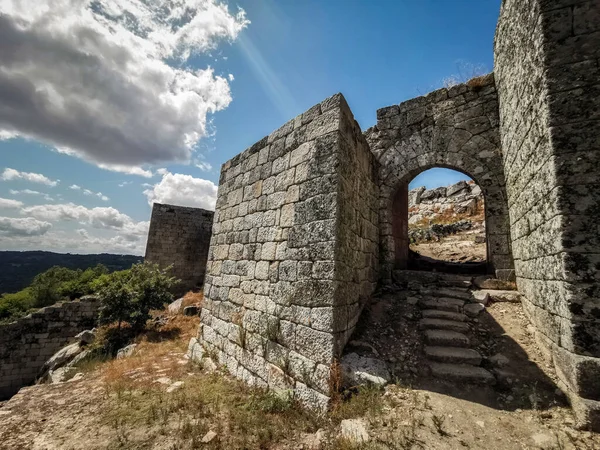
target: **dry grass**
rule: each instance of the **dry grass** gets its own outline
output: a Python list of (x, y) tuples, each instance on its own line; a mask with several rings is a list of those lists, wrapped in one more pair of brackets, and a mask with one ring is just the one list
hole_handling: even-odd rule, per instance
[(204, 299), (203, 292), (196, 292), (190, 291), (184, 295), (183, 299), (183, 307), (189, 306), (192, 305), (197, 305), (202, 306)]
[(481, 89), (485, 86), (490, 84), (493, 80), (494, 75), (491, 73), (489, 74), (472, 78), (468, 81), (467, 80), (467, 85), (476, 91)]
[[(305, 432), (315, 432), (322, 424), (320, 417), (306, 412), (291, 399), (251, 388), (240, 382), (231, 379), (221, 374), (195, 373), (185, 378), (183, 387), (169, 394), (159, 385), (142, 385), (121, 380), (109, 384), (107, 390), (108, 401), (104, 419), (114, 428), (118, 443), (124, 448), (145, 448), (148, 443), (161, 439), (172, 443), (171, 449), (198, 448), (202, 439), (208, 431), (213, 430), (217, 435), (206, 448), (223, 449), (258, 449), (265, 448), (274, 442)], [(144, 430), (144, 436), (137, 435), (137, 430)]]
[[(303, 434), (316, 432), (320, 428), (332, 430), (344, 419), (377, 414), (382, 408), (381, 391), (374, 389), (355, 389), (341, 393), (328, 415), (316, 414), (301, 407), (293, 397), (284, 393), (278, 395), (260, 389), (252, 388), (226, 374), (224, 369), (211, 374), (202, 372), (199, 367), (190, 365), (184, 356), (189, 339), (196, 334), (199, 318), (179, 315), (169, 317), (167, 324), (146, 332), (135, 339), (137, 346), (133, 355), (123, 359), (97, 362), (95, 366), (97, 376), (103, 381), (105, 402), (102, 419), (104, 423), (113, 429), (114, 440), (111, 447), (132, 449), (153, 447), (158, 440), (165, 439), (165, 448), (180, 449), (204, 448), (223, 449), (255, 449), (270, 448), (278, 442), (300, 442)], [(200, 442), (209, 430), (216, 432), (218, 436), (207, 445)], [(177, 390), (167, 392), (174, 382), (184, 382)], [(359, 448), (342, 446), (336, 440), (331, 448)], [(340, 386), (331, 386), (338, 391)], [(338, 366), (331, 369), (340, 371)], [(286, 448), (298, 448), (294, 445)]]
[[(473, 214), (467, 213), (463, 213), (459, 214), (455, 213), (453, 207), (440, 212), (440, 208), (434, 208), (433, 211), (436, 215), (432, 218), (424, 217), (423, 219), (415, 223), (409, 224), (409, 229), (418, 229), (427, 228), (435, 224), (446, 225), (458, 222), (462, 220), (469, 220), (475, 222), (483, 222), (485, 219), (485, 207), (483, 202), (478, 202), (475, 212)], [(418, 212), (418, 208), (415, 208), (414, 212), (409, 209), (409, 214)]]

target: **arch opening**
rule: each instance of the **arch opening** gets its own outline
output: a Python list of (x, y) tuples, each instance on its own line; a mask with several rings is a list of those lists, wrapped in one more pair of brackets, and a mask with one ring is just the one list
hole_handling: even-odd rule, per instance
[(395, 269), (424, 270), (455, 273), (489, 273), (490, 268), (486, 221), (486, 204), (484, 191), (474, 179), (468, 174), (453, 168), (435, 166), (424, 169), (402, 181), (392, 197), (391, 208), (392, 234), (394, 242)]

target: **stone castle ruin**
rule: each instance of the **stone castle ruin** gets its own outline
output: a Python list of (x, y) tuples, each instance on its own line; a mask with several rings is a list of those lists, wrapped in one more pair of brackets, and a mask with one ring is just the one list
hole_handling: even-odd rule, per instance
[[(515, 280), (538, 341), (555, 367), (563, 388), (582, 420), (600, 428), (600, 233), (598, 227), (600, 204), (600, 4), (595, 0), (504, 0), (496, 33), (494, 74), (378, 110), (377, 125), (362, 133), (341, 93), (310, 108), (223, 165), (204, 279), (204, 300), (198, 337), (189, 344), (192, 356), (210, 355), (236, 376), (253, 385), (290, 390), (307, 405), (323, 409), (329, 401), (332, 370), (354, 330), (364, 305), (378, 284), (390, 283), (395, 271), (406, 269), (409, 252), (408, 229), (409, 182), (421, 172), (435, 166), (463, 171), (477, 183), (485, 199), (485, 223), (489, 271), (501, 280)], [(189, 261), (203, 261), (201, 252)]]
[(201, 287), (204, 279), (214, 212), (202, 209), (154, 203), (148, 236), (145, 260), (158, 264), (164, 267), (172, 265), (171, 274), (180, 281), (175, 288), (175, 294), (181, 295), (188, 291)]

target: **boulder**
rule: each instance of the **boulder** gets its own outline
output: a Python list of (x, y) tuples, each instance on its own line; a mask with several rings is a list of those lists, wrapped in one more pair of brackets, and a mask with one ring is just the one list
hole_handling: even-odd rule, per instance
[(422, 193), (427, 189), (423, 186), (417, 188), (410, 191), (408, 195), (409, 199), (409, 206), (411, 206), (418, 205), (420, 202)]
[(56, 370), (56, 369), (65, 365), (72, 360), (79, 354), (83, 351), (78, 342), (77, 342), (64, 347), (53, 355), (44, 365), (41, 370), (44, 374), (51, 370)]
[(54, 370), (50, 370), (48, 373), (48, 380), (51, 384), (55, 384), (63, 382), (66, 378), (69, 372), (74, 369), (67, 367), (61, 367)]
[(89, 355), (91, 354), (91, 350), (84, 350), (76, 356), (68, 363), (66, 367), (73, 367), (83, 360)]
[(352, 386), (370, 384), (372, 385), (383, 386), (390, 382), (391, 377), (390, 373), (385, 362), (378, 359), (365, 357), (361, 356), (356, 353), (350, 353), (342, 357), (341, 364), (343, 383), (346, 386)]
[(80, 345), (84, 346), (90, 344), (94, 341), (95, 337), (95, 329), (91, 330), (85, 330), (74, 337), (78, 340)]
[(177, 314), (181, 313), (181, 312), (183, 305), (184, 298), (183, 297), (176, 300), (167, 306), (167, 311), (171, 314)]
[(464, 214), (473, 215), (476, 213), (477, 209), (477, 200), (474, 198), (462, 202), (457, 204), (455, 211), (458, 214)]
[(419, 214), (415, 214), (411, 216), (410, 217), (408, 221), (409, 225), (415, 224), (419, 222), (424, 219), (423, 215)]
[(340, 436), (344, 439), (354, 444), (364, 443), (369, 441), (369, 436), (366, 427), (366, 422), (362, 419), (346, 419), (341, 422)]
[(116, 359), (120, 359), (124, 358), (129, 357), (133, 354), (135, 349), (137, 346), (137, 344), (131, 344), (127, 346), (118, 350), (117, 354)]
[(486, 305), (488, 304), (490, 300), (490, 296), (488, 292), (489, 291), (481, 290), (479, 291), (473, 291), (472, 294), (474, 301), (481, 304)]
[(469, 187), (466, 181), (462, 180), (452, 185), (447, 187), (446, 194), (449, 197), (457, 194), (460, 193), (465, 190)]

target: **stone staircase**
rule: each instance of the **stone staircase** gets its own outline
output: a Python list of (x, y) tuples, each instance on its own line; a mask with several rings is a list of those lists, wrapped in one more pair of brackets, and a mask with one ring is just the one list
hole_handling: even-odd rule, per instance
[(446, 280), (438, 289), (420, 289), (420, 299), (417, 304), (421, 310), (422, 316), (419, 326), (423, 333), (426, 345), (424, 351), (433, 377), (453, 381), (477, 384), (495, 384), (495, 378), (489, 371), (481, 367), (482, 357), (479, 352), (471, 348), (470, 332), (473, 325), (472, 319), (478, 309), (477, 302), (468, 288), (471, 279), (454, 276), (450, 280)]

